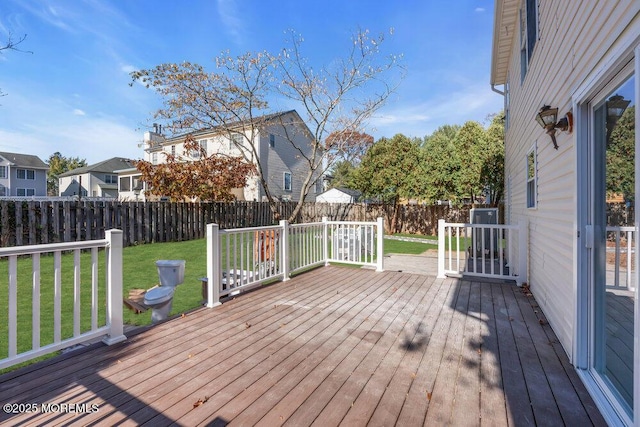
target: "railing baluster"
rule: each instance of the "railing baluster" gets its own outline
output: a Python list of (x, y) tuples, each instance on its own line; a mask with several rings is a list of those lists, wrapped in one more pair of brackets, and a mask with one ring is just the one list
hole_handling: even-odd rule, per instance
[(35, 350), (40, 349), (41, 306), (40, 290), (41, 280), (41, 275), (40, 254), (36, 253), (32, 255), (32, 349)]
[(8, 301), (8, 353), (9, 357), (14, 357), (17, 353), (17, 276), (17, 255), (13, 255), (9, 257), (9, 269), (8, 273), (9, 275), (8, 280), (9, 284)]
[(92, 279), (91, 314), (91, 330), (94, 331), (98, 328), (98, 315), (99, 293), (98, 286), (99, 282), (98, 275), (98, 248), (91, 248), (91, 275)]
[(80, 255), (80, 250), (77, 248), (74, 252), (74, 292), (73, 327), (73, 336), (76, 337), (80, 335), (80, 323), (81, 283)]
[(54, 251), (54, 343), (59, 343), (61, 340), (61, 251)]

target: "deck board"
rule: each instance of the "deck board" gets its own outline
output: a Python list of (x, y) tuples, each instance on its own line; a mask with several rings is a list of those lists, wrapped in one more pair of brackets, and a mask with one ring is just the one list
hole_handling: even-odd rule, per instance
[(139, 332), (124, 342), (110, 347), (97, 345), (0, 376), (0, 399), (7, 403), (33, 402), (95, 404), (100, 408), (95, 413), (0, 414), (0, 423), (31, 425), (53, 424), (78, 425), (322, 425), (537, 425), (605, 425), (533, 298), (512, 285), (410, 274), (335, 267), (322, 267), (283, 282), (242, 295), (214, 309), (203, 308)]

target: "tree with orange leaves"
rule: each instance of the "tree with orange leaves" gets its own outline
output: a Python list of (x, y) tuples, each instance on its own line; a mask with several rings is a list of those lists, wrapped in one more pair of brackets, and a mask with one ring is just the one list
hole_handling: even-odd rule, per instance
[(200, 159), (195, 161), (186, 161), (183, 156), (165, 153), (166, 159), (165, 163), (154, 165), (149, 162), (141, 160), (134, 162), (135, 166), (141, 173), (141, 180), (147, 184), (147, 194), (158, 196), (166, 196), (176, 200), (193, 199), (204, 201), (230, 201), (234, 199), (231, 189), (244, 187), (248, 177), (255, 173), (255, 167), (245, 161), (242, 157), (214, 154), (207, 156), (206, 152), (190, 134), (185, 139), (184, 154), (191, 153), (195, 150), (200, 150)]

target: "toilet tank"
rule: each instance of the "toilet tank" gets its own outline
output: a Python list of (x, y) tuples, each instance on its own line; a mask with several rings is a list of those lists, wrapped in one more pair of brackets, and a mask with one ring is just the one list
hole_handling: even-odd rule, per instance
[(158, 260), (156, 263), (160, 282), (160, 286), (174, 287), (180, 284), (184, 281), (184, 275), (186, 260)]

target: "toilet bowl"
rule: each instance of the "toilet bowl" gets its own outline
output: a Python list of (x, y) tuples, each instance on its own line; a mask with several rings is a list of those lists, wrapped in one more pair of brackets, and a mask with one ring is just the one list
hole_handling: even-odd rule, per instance
[(153, 324), (166, 319), (169, 316), (172, 306), (173, 297), (175, 288), (169, 287), (156, 287), (145, 293), (144, 300), (144, 304), (152, 308), (151, 318)]
[(152, 322), (155, 323), (167, 319), (171, 311), (175, 287), (184, 281), (184, 270), (186, 261), (182, 260), (158, 260), (156, 264), (160, 282), (160, 286), (147, 291), (144, 298), (144, 304), (152, 308)]

